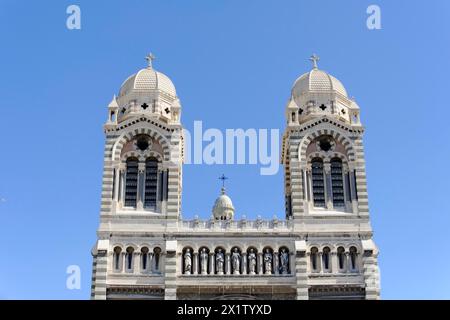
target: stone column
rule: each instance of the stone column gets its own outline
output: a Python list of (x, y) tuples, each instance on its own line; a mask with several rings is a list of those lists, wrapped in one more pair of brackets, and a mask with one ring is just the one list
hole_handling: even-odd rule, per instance
[(327, 209), (331, 209), (333, 208), (332, 195), (332, 189), (331, 170), (331, 166), (329, 163), (325, 163), (324, 166), (324, 170), (325, 180), (324, 178), (325, 184), (325, 195), (326, 207)]
[(261, 252), (260, 251), (257, 255), (257, 273), (261, 275), (263, 275), (264, 271), (263, 273), (263, 253)]
[(124, 191), (124, 181), (125, 169), (121, 164), (120, 171), (118, 193), (118, 207), (121, 208), (123, 207)]
[(133, 273), (139, 273), (140, 269), (141, 255), (139, 251), (135, 251), (134, 253), (133, 251)]
[(193, 274), (196, 275), (198, 274), (198, 254), (199, 256), (198, 252), (194, 252), (193, 255), (193, 259), (192, 263), (193, 269)]
[(145, 163), (139, 163), (138, 166), (138, 172), (137, 201), (137, 209), (139, 210), (143, 210), (144, 206), (144, 201), (145, 183), (144, 185), (145, 179), (145, 173), (144, 175), (145, 169)]
[(346, 251), (344, 257), (344, 272), (348, 273), (351, 272), (351, 263), (349, 253), (350, 252)]
[(272, 266), (275, 275), (279, 275), (279, 253), (276, 251), (274, 251), (273, 256), (273, 268)]
[(324, 269), (323, 252), (321, 251), (320, 250), (317, 254), (317, 272), (320, 273), (321, 273)]
[(146, 272), (148, 273), (152, 273), (153, 271), (152, 267), (153, 263), (153, 254), (154, 253), (150, 252), (146, 255), (148, 255), (148, 258)]
[(350, 199), (349, 201), (350, 196), (350, 192), (348, 184), (348, 168), (344, 168), (343, 176), (343, 180), (344, 200), (345, 210), (348, 211), (350, 210)]
[(357, 201), (356, 190), (355, 179), (354, 170), (351, 168), (349, 168), (350, 189), (351, 194), (351, 198), (353, 213), (357, 213), (358, 211)]
[(247, 254), (244, 252), (243, 252), (241, 260), (241, 268), (242, 272), (241, 273), (245, 275), (247, 274)]
[(127, 259), (126, 252), (124, 251), (122, 252), (121, 253), (121, 258), (122, 258), (121, 262), (122, 266), (122, 270), (121, 270), (122, 272), (126, 272), (127, 268), (127, 264), (126, 257)]
[(209, 255), (209, 274), (214, 275), (215, 273), (215, 263), (214, 259), (215, 257), (214, 252), (210, 252)]
[(225, 269), (226, 269), (225, 271), (227, 275), (230, 275), (231, 273), (231, 268), (230, 253), (225, 253)]
[(333, 251), (331, 251), (330, 254), (330, 261), (331, 265), (330, 268), (331, 273), (337, 273), (338, 269), (339, 271), (338, 265), (338, 261), (337, 252)]

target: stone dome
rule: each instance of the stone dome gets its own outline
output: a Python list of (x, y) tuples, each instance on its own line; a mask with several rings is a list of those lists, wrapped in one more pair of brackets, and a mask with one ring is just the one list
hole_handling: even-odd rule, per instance
[(223, 188), (222, 187), (221, 194), (216, 200), (212, 210), (214, 218), (217, 220), (228, 220), (233, 218), (234, 216), (234, 208), (231, 199), (225, 193), (225, 188)]
[(169, 95), (174, 98), (176, 97), (176, 92), (175, 87), (171, 80), (164, 74), (153, 69), (150, 64), (148, 67), (140, 70), (136, 73), (127, 78), (122, 85), (119, 92), (119, 97), (123, 96), (131, 92), (142, 93), (147, 93), (160, 92)]
[(300, 76), (295, 82), (292, 89), (292, 94), (295, 98), (300, 96), (306, 93), (330, 93), (335, 92), (347, 97), (347, 92), (345, 88), (341, 82), (337, 79), (331, 75), (324, 71), (320, 70), (315, 66), (311, 71)]

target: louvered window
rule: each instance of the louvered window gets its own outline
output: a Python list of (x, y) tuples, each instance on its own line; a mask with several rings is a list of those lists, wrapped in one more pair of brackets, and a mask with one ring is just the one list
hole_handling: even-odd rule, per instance
[(136, 207), (137, 197), (138, 175), (138, 160), (135, 158), (128, 158), (127, 161), (126, 171), (125, 194), (125, 206), (130, 207)]
[(312, 161), (311, 166), (312, 173), (311, 171), (313, 193), (314, 207), (325, 207), (325, 189), (323, 169), (323, 163), (322, 159), (317, 158)]
[(145, 190), (144, 203), (144, 207), (154, 209), (156, 209), (157, 196), (158, 164), (158, 160), (154, 158), (150, 158), (146, 161), (145, 182)]
[(341, 159), (336, 158), (331, 161), (331, 173), (332, 191), (333, 203), (334, 207), (344, 207), (345, 205), (343, 177), (343, 170), (342, 163)]

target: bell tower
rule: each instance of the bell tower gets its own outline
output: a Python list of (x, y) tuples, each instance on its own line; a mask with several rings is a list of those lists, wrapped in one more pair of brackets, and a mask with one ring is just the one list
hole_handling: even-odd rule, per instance
[[(363, 141), (364, 128), (360, 121), (360, 109), (354, 99), (349, 97), (345, 88), (339, 80), (318, 68), (319, 57), (313, 55), (310, 59), (312, 63), (312, 69), (298, 78), (294, 84), (285, 111), (287, 125), (283, 136), (282, 155), (282, 162), (284, 166), (285, 186), (286, 218), (293, 221), (297, 231), (307, 238), (308, 270), (320, 279), (343, 268), (342, 263), (352, 264), (350, 270), (358, 270), (364, 274), (365, 279), (364, 296), (369, 299), (379, 298), (379, 282), (377, 258), (378, 250), (372, 239), (372, 230), (369, 219), (369, 211)], [(329, 290), (338, 296), (340, 288), (317, 281), (317, 286), (309, 286), (309, 294), (310, 298), (322, 290)], [(355, 261), (361, 261), (361, 266), (355, 265)], [(357, 260), (356, 255), (362, 258)]]
[[(108, 116), (104, 128), (106, 139), (105, 143), (100, 218), (100, 225), (97, 232), (98, 240), (92, 252), (94, 259), (92, 297), (98, 299), (105, 299), (107, 294), (105, 285), (107, 270), (114, 272), (111, 268), (112, 255), (117, 255), (117, 263), (113, 267), (125, 272), (139, 266), (126, 265), (129, 257), (129, 262), (136, 255), (143, 255), (132, 245), (125, 251), (115, 252), (114, 242), (124, 239), (131, 244), (136, 237), (151, 233), (158, 245), (155, 252), (145, 253), (146, 258), (151, 253), (153, 258), (161, 257), (168, 266), (172, 263), (164, 247), (165, 243), (163, 233), (176, 228), (180, 215), (182, 180), (183, 143), (181, 122), (181, 105), (172, 81), (164, 74), (155, 70), (152, 63), (155, 57), (150, 53), (146, 58), (148, 65), (126, 79), (121, 86), (118, 96), (114, 96), (108, 107)], [(157, 231), (150, 223), (161, 226)], [(165, 292), (170, 294), (170, 289)]]

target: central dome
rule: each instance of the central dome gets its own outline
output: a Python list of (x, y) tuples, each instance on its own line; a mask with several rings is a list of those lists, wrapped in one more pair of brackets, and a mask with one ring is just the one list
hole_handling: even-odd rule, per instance
[(123, 96), (130, 92), (136, 92), (141, 93), (154, 92), (158, 91), (169, 95), (175, 98), (176, 96), (176, 92), (175, 87), (171, 80), (164, 74), (155, 70), (150, 66), (140, 70), (135, 74), (126, 79), (122, 85), (119, 92), (119, 97)]
[(231, 200), (225, 193), (225, 188), (222, 188), (221, 193), (221, 195), (217, 198), (213, 207), (213, 215), (215, 219), (220, 220), (229, 220), (233, 218), (234, 214), (234, 208)]

